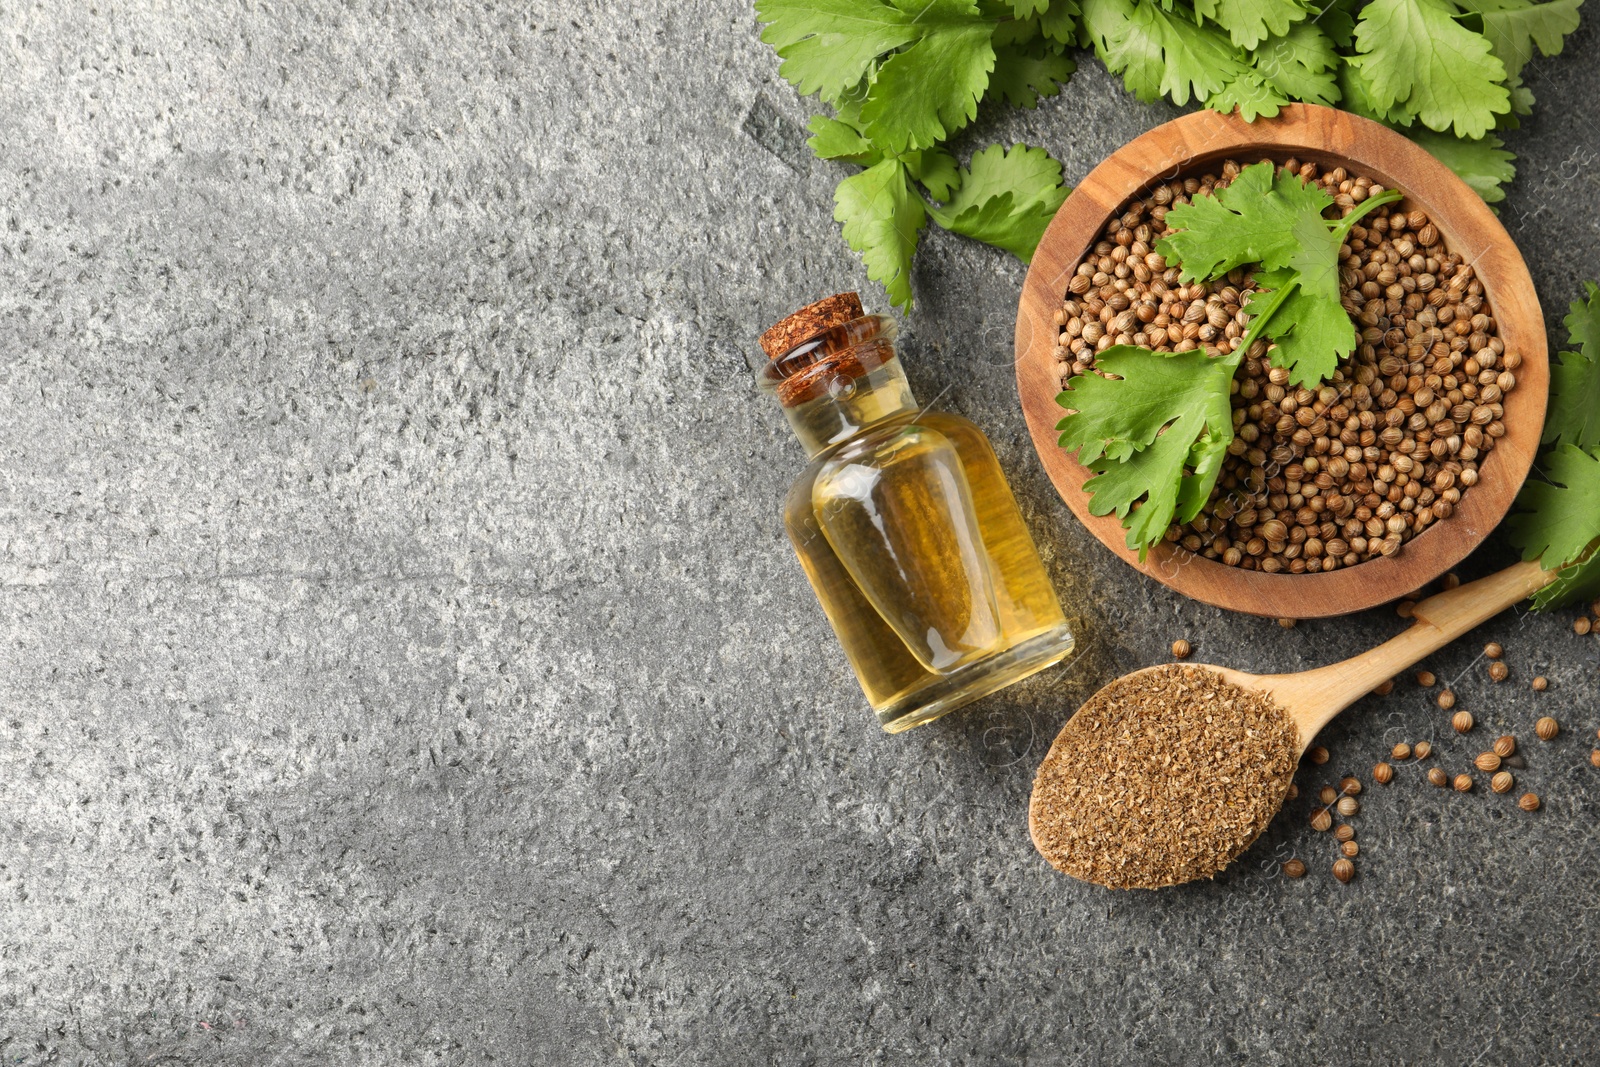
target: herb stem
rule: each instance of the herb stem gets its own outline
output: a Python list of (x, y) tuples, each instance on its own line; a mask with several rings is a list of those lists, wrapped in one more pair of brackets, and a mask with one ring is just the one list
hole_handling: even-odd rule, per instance
[(1390, 188), (1375, 196), (1370, 196), (1353, 209), (1349, 214), (1336, 222), (1330, 231), (1342, 245), (1350, 229), (1362, 218), (1377, 207), (1400, 200), (1403, 195), (1399, 190)]

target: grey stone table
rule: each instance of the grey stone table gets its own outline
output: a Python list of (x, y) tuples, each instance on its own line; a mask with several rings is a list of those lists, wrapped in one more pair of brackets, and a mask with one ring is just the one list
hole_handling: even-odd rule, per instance
[[(1360, 878), (1344, 887), (1327, 876), (1333, 844), (1308, 830), (1303, 800), (1215, 884), (1117, 896), (1057, 876), (1030, 851), (1023, 813), (1032, 770), (1048, 739), (1092, 688), (1187, 636), (1202, 659), (1273, 671), (1323, 663), (1398, 631), (1392, 611), (1287, 630), (1197, 606), (1134, 574), (1087, 536), (1053, 493), (1026, 441), (1007, 354), (1022, 266), (1001, 253), (932, 231), (919, 258), (904, 350), (915, 388), (988, 427), (1082, 638), (1074, 662), (936, 725), (891, 739), (875, 727), (778, 527), (779, 500), (802, 455), (745, 366), (759, 328), (814, 296), (855, 286), (883, 305), (830, 219), (837, 169), (807, 157), (804, 105), (780, 79), (744, 0), (703, 4), (145, 4), (73, 0), (0, 12), (0, 256), (3, 650), (0, 654), (0, 1063), (137, 1064), (1577, 1063), (1600, 1055), (1599, 773), (1588, 766), (1600, 642), (1571, 635), (1569, 618), (1507, 613), (1432, 662), (1484, 724), (1462, 741), (1414, 685), (1362, 703), (1329, 733), (1333, 769), (1366, 769), (1395, 739), (1435, 738), (1446, 765), (1549, 711), (1569, 726), (1519, 773), (1547, 802), (1530, 817), (1504, 797), (1432, 791), (1412, 771), (1362, 797)], [(1531, 67), (1538, 116), (1510, 139), (1522, 169), (1503, 217), (1529, 259), (1553, 327), (1583, 278), (1600, 277), (1600, 23), (1593, 15), (1562, 56)], [(1063, 95), (1035, 112), (986, 115), (962, 147), (1020, 138), (1050, 148), (1074, 180), (1121, 142), (1175, 112), (1140, 105), (1091, 61)], [(1489, 637), (1506, 643), (1514, 681), (1493, 687), (1476, 652)], [(1298, 884), (1275, 874), (1290, 853), (1313, 867)]]

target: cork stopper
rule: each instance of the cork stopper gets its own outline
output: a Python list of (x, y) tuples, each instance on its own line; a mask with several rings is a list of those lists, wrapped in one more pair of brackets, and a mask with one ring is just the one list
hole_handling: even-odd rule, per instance
[(769, 359), (778, 359), (810, 339), (835, 327), (863, 316), (863, 308), (859, 295), (853, 292), (835, 294), (813, 303), (789, 315), (768, 329), (760, 336), (759, 343)]

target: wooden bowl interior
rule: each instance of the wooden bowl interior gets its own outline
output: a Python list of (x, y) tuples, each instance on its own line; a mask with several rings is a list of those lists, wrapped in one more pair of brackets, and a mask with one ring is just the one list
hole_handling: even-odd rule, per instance
[[(1537, 451), (1547, 402), (1548, 360), (1542, 313), (1524, 261), (1499, 221), (1472, 189), (1415, 143), (1379, 124), (1331, 109), (1295, 104), (1275, 119), (1251, 123), (1206, 111), (1188, 115), (1138, 137), (1092, 170), (1071, 194), (1045, 234), (1028, 272), (1019, 306), (1016, 346), (1019, 395), (1040, 460), (1064, 501), (1099, 540), (1132, 565), (1181, 593), (1215, 606), (1264, 616), (1306, 618), (1346, 614), (1396, 599), (1442, 575), (1477, 547), (1508, 511)], [(1408, 541), (1398, 555), (1316, 574), (1267, 573), (1226, 566), (1163, 541), (1141, 563), (1116, 516), (1091, 516), (1083, 484), (1092, 474), (1057, 444), (1056, 424), (1062, 416), (1052, 351), (1058, 332), (1053, 320), (1076, 264), (1098, 240), (1110, 216), (1154, 184), (1207, 173), (1231, 157), (1243, 166), (1266, 157), (1280, 163), (1290, 158), (1340, 167), (1405, 192), (1404, 207), (1425, 211), (1451, 249), (1472, 263), (1506, 349), (1522, 354), (1516, 389), (1504, 400), (1506, 433), (1480, 463), (1481, 481), (1463, 496), (1454, 513)]]

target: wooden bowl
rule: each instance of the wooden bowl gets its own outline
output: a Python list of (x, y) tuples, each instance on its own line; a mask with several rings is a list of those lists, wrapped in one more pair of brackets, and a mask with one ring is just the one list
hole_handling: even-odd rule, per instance
[[(1312, 105), (1293, 105), (1274, 119), (1253, 122), (1203, 111), (1174, 120), (1129, 142), (1091, 171), (1066, 200), (1041, 241), (1025, 280), (1016, 327), (1016, 374), (1022, 407), (1043, 466), (1065, 502), (1099, 540), (1131, 565), (1183, 594), (1218, 607), (1269, 617), (1324, 617), (1350, 613), (1396, 599), (1442, 575), (1479, 545), (1509, 509), (1530, 468), (1539, 443), (1546, 408), (1549, 370), (1543, 316), (1525, 262), (1494, 214), (1462, 180), (1415, 143), (1381, 125), (1344, 112)], [(1116, 515), (1091, 516), (1083, 484), (1092, 474), (1058, 445), (1059, 388), (1052, 351), (1060, 329), (1053, 323), (1075, 266), (1123, 205), (1155, 183), (1205, 173), (1228, 157), (1245, 164), (1267, 157), (1281, 162), (1291, 157), (1325, 166), (1340, 166), (1406, 193), (1405, 207), (1424, 210), (1452, 249), (1472, 262), (1507, 350), (1522, 354), (1517, 386), (1504, 402), (1506, 433), (1482, 462), (1480, 482), (1465, 493), (1453, 514), (1406, 542), (1400, 554), (1315, 574), (1269, 573), (1227, 566), (1162, 541), (1141, 564)]]

